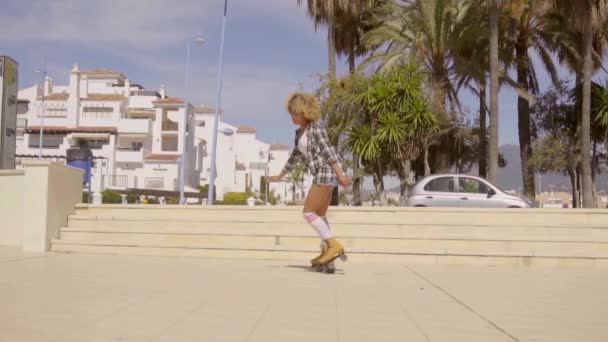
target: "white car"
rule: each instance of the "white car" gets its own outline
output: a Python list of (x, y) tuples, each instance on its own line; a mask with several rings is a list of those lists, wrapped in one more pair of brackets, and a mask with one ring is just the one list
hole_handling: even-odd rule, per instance
[(482, 178), (468, 175), (456, 174), (439, 174), (426, 177), (421, 180), (413, 186), (409, 192), (409, 197), (405, 206), (414, 207), (463, 207), (508, 208), (531, 208), (535, 205), (529, 200), (507, 194), (494, 185)]

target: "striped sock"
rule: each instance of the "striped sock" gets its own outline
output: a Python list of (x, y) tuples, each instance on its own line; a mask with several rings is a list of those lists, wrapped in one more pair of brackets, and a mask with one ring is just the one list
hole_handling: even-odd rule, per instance
[(324, 240), (330, 239), (332, 236), (330, 231), (329, 226), (324, 219), (313, 212), (304, 212), (303, 214), (308, 223), (317, 231), (320, 237)]

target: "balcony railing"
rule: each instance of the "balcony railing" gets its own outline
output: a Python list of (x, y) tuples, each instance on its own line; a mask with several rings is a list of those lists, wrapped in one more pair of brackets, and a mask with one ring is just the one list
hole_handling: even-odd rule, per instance
[(116, 152), (116, 158), (117, 162), (124, 162), (139, 163), (143, 162), (144, 152), (141, 148), (137, 149), (131, 148), (118, 148)]
[(118, 133), (127, 133), (148, 134), (150, 131), (150, 125), (151, 121), (148, 119), (120, 119), (118, 126)]

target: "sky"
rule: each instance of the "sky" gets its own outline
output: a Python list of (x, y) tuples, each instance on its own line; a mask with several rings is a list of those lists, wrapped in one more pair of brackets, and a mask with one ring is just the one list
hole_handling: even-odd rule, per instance
[[(7, 54), (19, 62), (20, 89), (35, 84), (40, 76), (34, 71), (45, 66), (55, 85), (67, 85), (69, 73), (74, 63), (78, 63), (81, 69), (108, 68), (121, 72), (133, 82), (157, 90), (165, 84), (169, 96), (184, 97), (185, 85), (186, 43), (188, 37), (201, 33), (208, 42), (203, 46), (192, 46), (191, 57), (189, 101), (195, 105), (204, 104), (216, 106), (221, 29), (224, 1), (220, 0), (15, 0), (2, 0), (0, 15), (0, 54)], [(319, 74), (327, 71), (326, 32), (322, 29), (316, 31), (304, 8), (297, 5), (297, 0), (229, 0), (224, 53), (224, 77), (222, 95), (223, 120), (234, 125), (246, 124), (257, 128), (259, 138), (268, 143), (292, 143), (294, 128), (284, 106), (287, 95), (297, 89), (314, 90)], [(503, 88), (500, 94), (499, 144), (517, 144), (517, 96), (511, 89)], [(478, 110), (478, 100), (470, 93), (462, 93), (462, 103), (474, 113)], [(339, 62), (338, 74), (347, 73), (346, 63), (342, 58)], [(541, 72), (541, 86), (549, 84), (547, 76)]]

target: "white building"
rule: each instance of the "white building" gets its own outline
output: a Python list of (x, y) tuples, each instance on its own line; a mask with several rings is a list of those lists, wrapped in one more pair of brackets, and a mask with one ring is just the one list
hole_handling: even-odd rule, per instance
[[(210, 165), (210, 155), (214, 122), (214, 107), (188, 105), (188, 132), (184, 141), (183, 135), (186, 125), (185, 105), (183, 99), (167, 96), (164, 86), (159, 91), (149, 90), (133, 83), (121, 73), (107, 69), (81, 70), (76, 64), (71, 72), (69, 86), (55, 86), (50, 78), (46, 79), (43, 86), (36, 85), (19, 91), (18, 115), (17, 162), (38, 157), (41, 127), (43, 132), (42, 158), (65, 162), (66, 151), (71, 148), (86, 147), (92, 150), (95, 160), (91, 183), (93, 191), (138, 189), (165, 191), (168, 197), (179, 190), (179, 172), (185, 145), (188, 154), (185, 180), (187, 192), (198, 192), (197, 186), (208, 184)], [(290, 151), (287, 145), (269, 145), (257, 139), (255, 129), (247, 126), (234, 126), (220, 121), (218, 135), (216, 193), (219, 200), (228, 192), (243, 192), (248, 189), (261, 194), (261, 176), (277, 174), (286, 162)], [(288, 201), (292, 199), (292, 186), (285, 182), (271, 184), (269, 188)]]

